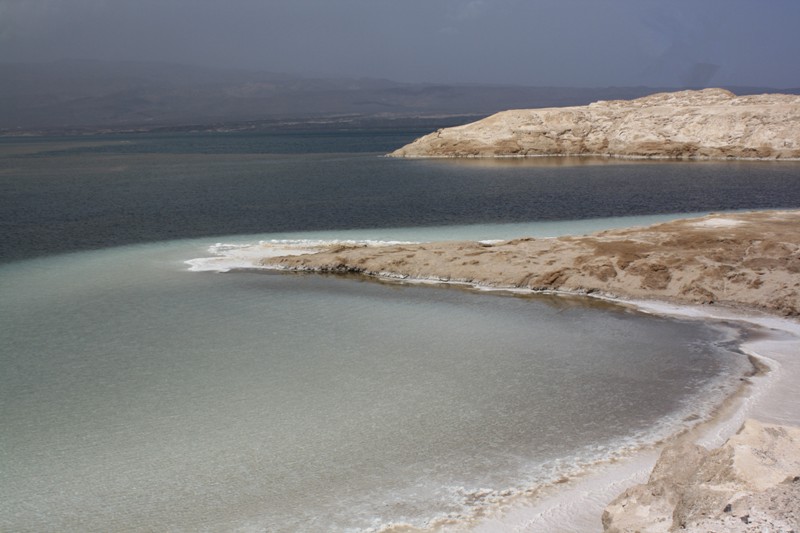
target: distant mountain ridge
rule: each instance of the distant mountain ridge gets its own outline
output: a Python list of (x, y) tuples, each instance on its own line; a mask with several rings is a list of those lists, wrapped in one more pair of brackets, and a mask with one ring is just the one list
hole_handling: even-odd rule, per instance
[[(216, 126), (293, 119), (307, 120), (325, 118), (367, 117), (389, 119), (427, 116), (456, 115), (484, 116), (504, 109), (582, 105), (601, 99), (626, 99), (639, 97), (664, 89), (645, 87), (570, 88), (471, 85), (416, 84), (377, 79), (317, 79), (277, 73), (154, 63), (64, 60), (47, 63), (0, 64), (0, 134), (40, 133), (44, 132), (174, 128), (196, 125), (212, 128)], [(767, 88), (732, 87), (738, 95), (772, 91)], [(785, 93), (800, 93), (800, 89), (781, 89)]]

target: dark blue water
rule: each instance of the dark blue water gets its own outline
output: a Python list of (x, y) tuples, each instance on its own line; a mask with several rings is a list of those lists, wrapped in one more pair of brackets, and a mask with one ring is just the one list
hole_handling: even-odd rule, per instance
[(499, 161), (400, 160), (379, 157), (426, 132), (381, 130), (339, 132), (151, 134), (74, 138), (0, 139), (0, 262), (62, 252), (189, 237), (330, 229), (431, 226), (456, 224), (580, 219), (600, 217), (738, 209), (800, 207), (800, 163), (755, 162), (595, 162), (563, 160)]

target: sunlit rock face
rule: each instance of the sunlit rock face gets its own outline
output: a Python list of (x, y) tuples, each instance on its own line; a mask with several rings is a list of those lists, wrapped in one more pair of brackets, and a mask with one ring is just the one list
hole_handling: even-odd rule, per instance
[(738, 97), (729, 91), (721, 89), (704, 90), (660, 93), (633, 100), (601, 101), (578, 107), (508, 110), (467, 125), (442, 129), (420, 138), (388, 155), (396, 157), (488, 157), (562, 155), (601, 155), (638, 158), (705, 159), (743, 158), (748, 159), (800, 159), (800, 95), (770, 94)]

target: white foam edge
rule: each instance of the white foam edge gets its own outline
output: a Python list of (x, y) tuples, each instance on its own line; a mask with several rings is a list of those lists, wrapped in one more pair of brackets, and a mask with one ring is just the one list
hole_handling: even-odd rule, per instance
[(415, 242), (407, 241), (349, 240), (341, 240), (278, 239), (244, 244), (217, 243), (209, 247), (208, 252), (213, 256), (190, 259), (183, 262), (189, 266), (188, 270), (192, 272), (228, 272), (232, 270), (241, 269), (279, 270), (280, 266), (265, 264), (263, 260), (278, 257), (303, 255), (317, 253), (332, 247), (341, 245), (350, 246), (364, 246), (375, 247), (408, 244), (415, 244)]

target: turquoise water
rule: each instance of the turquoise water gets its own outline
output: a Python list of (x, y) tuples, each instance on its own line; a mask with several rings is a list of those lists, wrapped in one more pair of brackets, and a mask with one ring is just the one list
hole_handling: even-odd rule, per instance
[[(468, 516), (481, 506), (664, 435), (682, 426), (685, 416), (703, 414), (735, 384), (746, 360), (726, 349), (727, 334), (692, 323), (653, 318), (607, 304), (557, 297), (526, 298), (481, 294), (451, 288), (413, 287), (307, 275), (188, 272), (184, 260), (204, 255), (209, 241), (195, 240), (85, 252), (12, 263), (0, 267), (0, 300), (9, 312), (0, 317), (1, 401), (0, 529), (14, 531), (340, 531), (367, 530), (398, 522), (423, 526), (441, 516)], [(512, 236), (519, 227), (465, 227), (422, 231), (427, 237)], [(412, 236), (410, 230), (397, 229), (386, 236)], [(349, 238), (376, 237), (351, 231)]]

